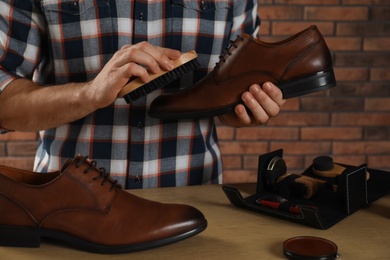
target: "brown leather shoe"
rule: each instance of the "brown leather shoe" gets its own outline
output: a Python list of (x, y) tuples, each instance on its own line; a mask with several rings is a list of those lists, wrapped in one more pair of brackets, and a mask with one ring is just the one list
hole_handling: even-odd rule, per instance
[(103, 168), (97, 169), (96, 162), (86, 160), (86, 157), (77, 156), (74, 160), (68, 160), (60, 172), (45, 174), (40, 174), (2, 166), (0, 168), (0, 246), (39, 247), (43, 237), (53, 238), (74, 246), (83, 250), (99, 253), (121, 253), (142, 250), (165, 245), (196, 235), (207, 227), (207, 222), (202, 213), (191, 206), (176, 204), (165, 204), (144, 199), (133, 195), (121, 189), (114, 180), (110, 178)]
[(282, 91), (285, 99), (319, 91), (335, 86), (336, 82), (332, 66), (331, 54), (319, 30), (313, 25), (305, 30), (283, 41), (275, 43), (266, 43), (258, 40), (247, 34), (240, 35), (230, 46), (212, 71), (207, 76), (191, 87), (175, 92), (165, 93), (155, 99), (150, 106), (149, 115), (153, 117), (168, 119), (180, 119), (210, 117), (232, 112), (237, 104), (242, 103), (241, 96), (251, 85), (256, 83), (260, 84), (269, 81), (278, 86)]

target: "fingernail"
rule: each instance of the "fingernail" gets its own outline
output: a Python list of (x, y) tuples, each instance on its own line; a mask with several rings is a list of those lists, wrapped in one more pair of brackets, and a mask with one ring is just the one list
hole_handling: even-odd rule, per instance
[(172, 61), (168, 59), (166, 59), (165, 62), (166, 65), (169, 70), (172, 70), (174, 67), (174, 65)]
[(247, 101), (246, 97), (246, 93), (244, 93), (241, 97), (241, 98), (245, 103)]
[(157, 64), (156, 63), (155, 69), (154, 67), (156, 73), (160, 72), (161, 69), (159, 65)]
[(272, 89), (272, 85), (270, 83), (266, 82), (267, 83), (264, 83), (263, 87), (268, 90), (271, 90)]
[(252, 85), (251, 90), (254, 92), (259, 92), (260, 91), (260, 87), (257, 85)]
[(245, 102), (249, 102), (247, 101), (251, 100), (251, 94), (247, 92), (245, 92), (242, 96), (242, 100)]

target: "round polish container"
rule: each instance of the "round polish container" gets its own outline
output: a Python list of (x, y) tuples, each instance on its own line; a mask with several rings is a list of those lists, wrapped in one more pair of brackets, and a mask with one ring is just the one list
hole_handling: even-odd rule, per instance
[(333, 242), (329, 240), (318, 237), (308, 236), (297, 236), (284, 241), (283, 246), (283, 250), (284, 254), (288, 259), (293, 260), (335, 260), (338, 256), (338, 249), (337, 245)]

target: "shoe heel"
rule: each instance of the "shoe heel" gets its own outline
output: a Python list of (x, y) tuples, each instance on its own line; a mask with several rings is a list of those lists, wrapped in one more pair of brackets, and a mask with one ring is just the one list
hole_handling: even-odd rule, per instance
[(0, 246), (21, 247), (40, 247), (41, 241), (40, 235), (38, 231), (38, 229), (21, 227), (0, 226)]
[(286, 99), (295, 97), (324, 90), (328, 89), (332, 87), (336, 86), (336, 81), (333, 69), (328, 69), (330, 70), (323, 71), (311, 76), (281, 83), (277, 86), (283, 91), (283, 97)]

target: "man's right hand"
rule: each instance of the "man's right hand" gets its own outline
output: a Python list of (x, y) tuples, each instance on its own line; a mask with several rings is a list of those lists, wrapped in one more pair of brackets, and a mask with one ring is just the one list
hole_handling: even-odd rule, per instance
[(96, 109), (104, 107), (114, 102), (118, 94), (122, 88), (132, 76), (138, 77), (145, 83), (149, 82), (148, 70), (152, 73), (158, 73), (161, 69), (168, 70), (172, 70), (174, 67), (172, 61), (179, 58), (181, 54), (180, 52), (176, 50), (158, 47), (154, 46), (147, 42), (142, 42), (134, 45), (127, 45), (117, 51), (108, 63), (104, 67), (94, 80), (87, 84), (88, 92), (91, 93), (91, 98), (90, 102), (96, 106)]
[(0, 128), (21, 131), (37, 131), (60, 126), (80, 119), (100, 108), (106, 107), (115, 101), (119, 92), (132, 76), (140, 77), (145, 83), (149, 81), (148, 74), (148, 70), (152, 73), (158, 73), (160, 69), (169, 70), (173, 69), (173, 64), (171, 60), (179, 59), (181, 53), (176, 50), (158, 47), (152, 45), (146, 42), (142, 42), (134, 45), (127, 45), (116, 52), (103, 68), (96, 78), (86, 83), (69, 83), (61, 85), (43, 87), (27, 79), (17, 79), (10, 83), (2, 92), (0, 96)]

